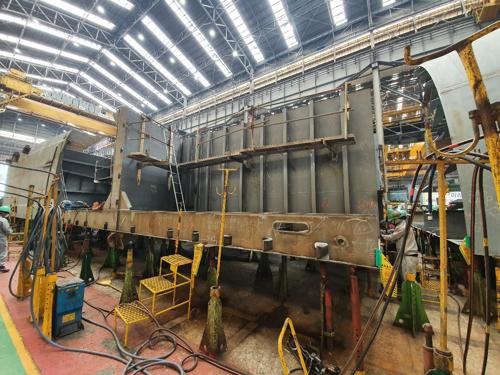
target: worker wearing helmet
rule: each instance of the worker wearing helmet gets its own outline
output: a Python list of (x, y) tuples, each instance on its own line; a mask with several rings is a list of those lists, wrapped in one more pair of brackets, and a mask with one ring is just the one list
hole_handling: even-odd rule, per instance
[[(400, 251), (403, 245), (405, 231), (406, 229), (406, 220), (407, 214), (406, 210), (399, 209), (389, 209), (388, 211), (387, 220), (395, 224), (395, 227), (393, 231), (387, 234), (381, 234), (382, 238), (387, 241), (395, 241), (396, 247), (398, 252)], [(407, 273), (411, 273), (416, 276), (417, 267), (419, 260), (419, 255), (418, 248), (413, 230), (409, 230), (403, 254), (401, 277), (406, 281)]]
[(5, 273), (9, 271), (5, 266), (7, 256), (7, 252), (8, 240), (7, 236), (11, 234), (12, 230), (7, 219), (10, 214), (10, 206), (5, 206), (0, 206), (0, 272)]

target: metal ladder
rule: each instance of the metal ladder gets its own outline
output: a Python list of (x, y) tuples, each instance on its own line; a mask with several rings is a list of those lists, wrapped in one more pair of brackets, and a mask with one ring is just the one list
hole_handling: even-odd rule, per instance
[(168, 153), (167, 157), (172, 184), (177, 210), (178, 211), (186, 211), (185, 207), (185, 203), (183, 194), (181, 181), (179, 171), (177, 166), (177, 162), (174, 144), (173, 139), (173, 132), (170, 126), (169, 132)]

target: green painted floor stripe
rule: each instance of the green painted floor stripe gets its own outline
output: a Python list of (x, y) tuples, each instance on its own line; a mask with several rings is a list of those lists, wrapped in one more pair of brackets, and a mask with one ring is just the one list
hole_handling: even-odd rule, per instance
[(0, 314), (0, 372), (7, 369), (9, 374), (26, 374), (23, 366), (11, 339), (8, 333), (2, 317)]

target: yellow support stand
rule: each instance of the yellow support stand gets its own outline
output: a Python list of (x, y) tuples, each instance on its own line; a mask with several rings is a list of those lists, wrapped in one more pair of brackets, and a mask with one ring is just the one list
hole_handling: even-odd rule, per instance
[(497, 329), (500, 333), (500, 266), (497, 266), (495, 269), (496, 281), (496, 287), (497, 305)]
[(38, 324), (43, 313), (42, 308), (41, 301), (44, 301), (45, 299), (46, 281), (45, 270), (42, 266), (36, 270), (34, 287), (32, 292), (33, 294), (33, 302), (34, 320), (35, 318), (34, 324)]
[(308, 375), (309, 374), (304, 360), (300, 344), (299, 344), (295, 329), (293, 325), (292, 321), (288, 316), (285, 320), (278, 339), (278, 351), (282, 368), (282, 370), (284, 375), (288, 375), (291, 373), (288, 369), (284, 355), (283, 346), (283, 339), (287, 329), (289, 327), (292, 335), (299, 359), (300, 364), (304, 375)]
[(42, 331), (47, 337), (52, 338), (52, 323), (53, 311), (54, 295), (55, 287), (57, 279), (57, 274), (53, 273), (46, 276), (46, 289), (44, 303), (43, 320), (42, 327)]
[[(22, 299), (28, 296), (31, 286), (31, 278), (29, 274), (25, 275), (24, 269), (31, 269), (32, 263), (29, 259), (26, 259), (25, 263), (19, 265), (18, 276), (17, 295)], [(27, 197), (27, 204), (25, 214), (25, 218), (23, 234), (23, 247), (25, 242), (28, 238), (33, 202), (32, 198), (34, 189), (34, 185), (30, 185), (28, 190)]]

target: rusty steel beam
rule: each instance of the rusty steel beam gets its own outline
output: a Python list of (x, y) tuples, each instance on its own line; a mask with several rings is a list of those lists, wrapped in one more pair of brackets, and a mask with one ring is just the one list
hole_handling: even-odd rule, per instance
[[(247, 250), (264, 251), (263, 239), (272, 238), (272, 252), (301, 257), (316, 259), (314, 242), (326, 242), (328, 246), (328, 257), (324, 260), (368, 267), (374, 266), (374, 250), (377, 246), (378, 232), (378, 223), (375, 215), (312, 214), (237, 213), (226, 213), (225, 234), (232, 236), (232, 247)], [(162, 238), (167, 238), (167, 229), (176, 227), (178, 218), (177, 212), (159, 211), (139, 211), (110, 209), (102, 211), (65, 211), (64, 222), (95, 229), (112, 230), (119, 232)], [(184, 212), (180, 232), (180, 239), (191, 242), (193, 231), (198, 231), (200, 240), (207, 244), (217, 244), (217, 235), (219, 231), (220, 213), (212, 212)], [(119, 223), (115, 221), (119, 216)]]
[(233, 161), (242, 162), (244, 159), (256, 156), (281, 153), (292, 151), (320, 149), (324, 147), (331, 148), (337, 145), (349, 145), (355, 143), (355, 136), (349, 133), (346, 137), (342, 136), (333, 136), (308, 140), (297, 141), (285, 143), (248, 148), (218, 156), (179, 163), (178, 167), (181, 169), (189, 169), (220, 164)]

